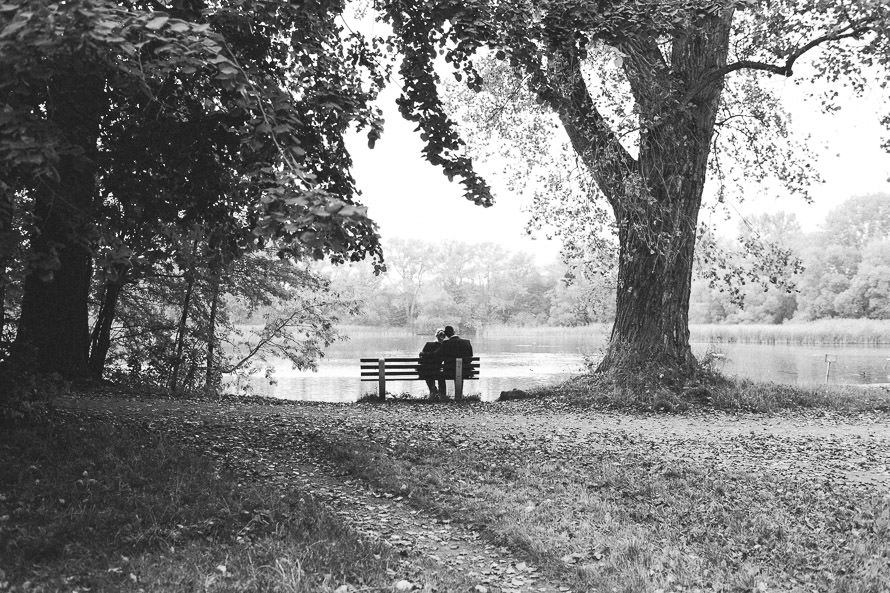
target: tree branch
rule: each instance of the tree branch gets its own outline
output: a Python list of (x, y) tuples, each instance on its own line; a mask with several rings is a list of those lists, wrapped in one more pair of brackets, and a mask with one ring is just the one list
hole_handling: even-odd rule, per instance
[(627, 57), (624, 61), (623, 68), (635, 99), (638, 104), (644, 104), (647, 95), (651, 95), (654, 89), (664, 86), (653, 83), (653, 79), (666, 77), (669, 73), (669, 68), (661, 51), (654, 39), (636, 36), (625, 39), (617, 48)]
[(808, 42), (791, 53), (786, 59), (784, 64), (773, 64), (752, 60), (742, 60), (726, 65), (707, 74), (701, 82), (684, 96), (680, 103), (682, 106), (687, 104), (706, 88), (726, 75), (742, 69), (763, 71), (783, 76), (789, 77), (793, 75), (793, 67), (796, 61), (807, 52), (824, 43), (828, 42), (857, 37), (868, 31), (870, 25), (874, 22), (875, 18), (867, 18), (856, 23), (852, 23), (836, 31), (824, 34)]
[(620, 210), (620, 199), (623, 189), (623, 181), (627, 172), (636, 168), (636, 161), (621, 144), (608, 122), (597, 109), (586, 85), (580, 66), (580, 62), (574, 52), (567, 50), (558, 55), (551, 56), (548, 62), (548, 73), (547, 88), (539, 91), (540, 96), (549, 102), (559, 116), (575, 150), (585, 163), (598, 186), (617, 214)]

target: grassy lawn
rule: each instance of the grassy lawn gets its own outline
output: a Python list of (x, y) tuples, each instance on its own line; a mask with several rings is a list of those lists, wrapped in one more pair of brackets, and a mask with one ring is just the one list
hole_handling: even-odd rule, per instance
[[(886, 488), (833, 479), (826, 472), (782, 470), (771, 461), (800, 457), (806, 465), (871, 456), (867, 467), (886, 466), (886, 439), (850, 441), (845, 436), (808, 439), (741, 433), (729, 438), (700, 439), (694, 431), (663, 436), (618, 429), (624, 422), (667, 427), (675, 415), (582, 406), (579, 391), (517, 402), (434, 405), (395, 401), (384, 404), (259, 406), (245, 403), (217, 407), (201, 402), (211, 420), (193, 423), (195, 403), (181, 402), (161, 415), (147, 404), (143, 416), (58, 411), (43, 423), (0, 426), (0, 592), (19, 591), (391, 591), (400, 579), (426, 584), (425, 591), (474, 591), (476, 583), (446, 567), (420, 559), (408, 564), (387, 546), (362, 539), (304, 491), (240, 473), (237, 463), (229, 474), (208, 454), (221, 444), (247, 468), (304, 447), (327, 459), (338, 472), (362, 478), (382, 492), (397, 493), (414, 507), (477, 529), (487, 540), (515, 551), (553, 582), (570, 584), (573, 591), (635, 592), (890, 592), (890, 494)], [(795, 417), (788, 407), (818, 408), (818, 401), (806, 395), (770, 394), (770, 386), (758, 386), (758, 397), (780, 401), (778, 416), (805, 423), (821, 415), (811, 411)], [(845, 405), (839, 395), (822, 409), (849, 410), (873, 431), (887, 430), (886, 406)], [(696, 410), (676, 419), (703, 428), (711, 418), (734, 418), (732, 414)], [(596, 429), (590, 432), (570, 428), (587, 422)], [(610, 419), (616, 429), (595, 428)]]
[(848, 385), (844, 386), (800, 386), (722, 377), (718, 374), (705, 374), (700, 381), (680, 390), (666, 388), (651, 377), (643, 377), (617, 385), (591, 375), (581, 375), (558, 384), (531, 390), (530, 395), (545, 401), (568, 403), (582, 408), (603, 409), (607, 408), (643, 411), (670, 411), (683, 412), (691, 409), (720, 410), (731, 412), (764, 412), (768, 413), (799, 410), (830, 410), (840, 412), (855, 412), (890, 411), (890, 388), (883, 386)]
[(666, 461), (662, 454), (648, 451), (645, 440), (629, 440), (607, 451), (582, 445), (553, 452), (552, 441), (530, 438), (476, 439), (461, 436), (385, 435), (379, 427), (374, 439), (324, 431), (315, 436), (340, 466), (385, 488), (397, 489), (407, 484), (414, 500), (445, 515), (476, 525), (493, 540), (527, 551), (532, 561), (554, 576), (570, 579), (576, 590), (632, 592), (651, 591), (781, 591), (890, 592), (890, 496), (882, 491), (821, 478), (800, 478), (764, 467), (755, 472), (737, 471), (703, 460)]
[[(62, 421), (0, 428), (0, 591), (339, 591), (391, 591), (396, 580), (417, 575), (401, 575), (389, 549), (360, 539), (303, 492), (247, 483), (216, 469), (210, 460), (136, 425), (81, 420), (71, 415)], [(423, 579), (442, 591), (467, 585), (460, 576), (429, 569)]]

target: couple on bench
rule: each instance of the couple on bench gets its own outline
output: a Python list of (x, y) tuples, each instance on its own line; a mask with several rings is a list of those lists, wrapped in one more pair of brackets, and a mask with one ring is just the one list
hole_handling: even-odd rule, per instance
[[(458, 358), (467, 359), (474, 357), (471, 342), (456, 335), (453, 327), (449, 325), (435, 331), (436, 341), (427, 342), (419, 354), (421, 364), (418, 370), (421, 378), (425, 380), (429, 389), (431, 399), (447, 398), (446, 385), (446, 379), (454, 379), (454, 360)], [(463, 373), (464, 378), (471, 376), (470, 360), (464, 360)]]

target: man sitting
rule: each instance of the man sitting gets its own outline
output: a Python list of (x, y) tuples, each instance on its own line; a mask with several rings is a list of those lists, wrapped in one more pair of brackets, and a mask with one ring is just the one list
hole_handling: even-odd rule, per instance
[[(444, 360), (444, 370), (446, 377), (453, 378), (454, 374), (454, 360), (458, 358), (464, 359), (463, 364), (463, 377), (466, 378), (471, 375), (470, 363), (473, 356), (473, 351), (471, 342), (456, 335), (453, 327), (449, 325), (444, 328), (445, 339), (441, 344), (434, 354)], [(444, 398), (446, 395), (444, 381), (440, 383), (440, 395)]]

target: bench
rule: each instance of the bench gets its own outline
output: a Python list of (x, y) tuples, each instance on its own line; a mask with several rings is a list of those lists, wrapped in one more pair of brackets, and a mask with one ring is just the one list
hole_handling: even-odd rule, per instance
[(451, 359), (446, 359), (444, 366), (441, 359), (396, 357), (398, 358), (364, 358), (360, 359), (362, 382), (378, 381), (378, 397), (382, 402), (385, 398), (385, 385), (387, 379), (401, 381), (425, 380), (429, 378), (436, 380), (445, 379), (455, 381), (455, 400), (463, 399), (463, 380), (478, 380), (478, 376), (480, 361), (479, 357)]

